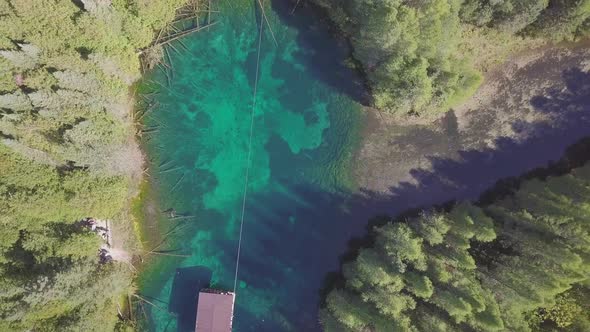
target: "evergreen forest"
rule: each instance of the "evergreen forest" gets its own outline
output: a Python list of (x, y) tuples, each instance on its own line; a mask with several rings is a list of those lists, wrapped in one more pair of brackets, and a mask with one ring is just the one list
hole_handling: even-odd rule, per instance
[[(1, 0), (0, 9), (0, 226), (0, 331), (112, 331), (119, 322), (116, 313), (121, 296), (131, 292), (132, 270), (122, 263), (99, 264), (100, 238), (77, 222), (84, 218), (112, 219), (120, 229), (130, 229), (129, 201), (137, 190), (142, 164), (141, 152), (133, 140), (135, 130), (131, 111), (134, 103), (129, 97), (129, 88), (141, 74), (138, 53), (151, 44), (157, 31), (174, 18), (176, 8), (181, 1), (141, 1), (59, 0)], [(126, 235), (132, 240), (134, 236), (131, 231)]]
[(590, 226), (590, 164), (565, 175), (525, 181), (512, 195), (481, 206), (466, 202), (457, 203), (447, 211), (424, 211), (417, 217), (404, 220), (392, 220), (372, 230), (372, 246), (360, 249), (356, 258), (342, 266), (344, 284), (331, 290), (327, 296), (321, 318), (325, 331), (590, 331)]
[[(438, 113), (458, 104), (473, 94), (481, 82), (488, 65), (474, 64), (474, 60), (485, 58), (492, 62), (502, 61), (506, 54), (532, 43), (571, 41), (582, 38), (590, 32), (590, 0), (448, 0), (419, 1), (407, 0), (312, 0), (324, 9), (334, 23), (349, 40), (353, 50), (352, 57), (358, 68), (364, 73), (375, 107), (394, 113), (415, 115)], [(502, 45), (500, 52), (492, 52), (485, 47), (490, 44)]]

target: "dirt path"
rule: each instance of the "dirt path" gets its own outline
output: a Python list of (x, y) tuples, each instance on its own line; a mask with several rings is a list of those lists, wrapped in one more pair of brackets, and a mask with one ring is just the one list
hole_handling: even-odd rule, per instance
[(120, 228), (116, 227), (112, 220), (100, 219), (95, 219), (95, 225), (97, 234), (102, 234), (102, 238), (104, 242), (99, 249), (107, 251), (113, 260), (127, 263), (131, 263), (132, 259), (132, 255), (125, 247), (125, 238), (124, 234)]
[(367, 116), (368, 120), (362, 145), (357, 157), (355, 173), (362, 190), (381, 194), (406, 195), (406, 199), (416, 199), (416, 206), (433, 203), (439, 200), (472, 197), (502, 177), (517, 175), (531, 168), (544, 165), (547, 161), (558, 159), (565, 147), (582, 137), (590, 134), (590, 48), (585, 43), (572, 47), (552, 47), (520, 54), (488, 73), (482, 86), (470, 100), (434, 121), (429, 122), (421, 120), (402, 121), (368, 110)]

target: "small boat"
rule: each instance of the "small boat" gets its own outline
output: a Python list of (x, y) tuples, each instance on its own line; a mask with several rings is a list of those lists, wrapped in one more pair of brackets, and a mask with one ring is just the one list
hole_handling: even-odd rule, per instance
[(195, 332), (232, 332), (233, 313), (235, 298), (235, 294), (232, 292), (223, 291), (205, 288), (200, 291), (198, 297), (197, 313), (196, 318)]

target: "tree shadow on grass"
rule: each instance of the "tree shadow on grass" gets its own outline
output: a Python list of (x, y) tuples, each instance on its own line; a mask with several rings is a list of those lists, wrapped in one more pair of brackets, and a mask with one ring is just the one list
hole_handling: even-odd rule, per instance
[[(577, 68), (572, 68), (563, 73), (565, 89), (559, 91), (551, 90), (545, 95), (533, 97), (530, 102), (535, 109), (545, 114), (550, 118), (550, 122), (526, 123), (521, 121), (514, 124), (515, 130), (529, 133), (527, 138), (518, 142), (509, 138), (499, 138), (495, 140), (496, 149), (459, 151), (459, 160), (432, 157), (428, 158), (433, 167), (429, 170), (415, 169), (410, 172), (416, 183), (403, 183), (391, 188), (391, 193), (396, 197), (403, 200), (409, 205), (413, 202), (420, 202), (414, 206), (435, 204), (445, 201), (451, 196), (455, 199), (473, 199), (500, 179), (515, 176), (558, 159), (564, 154), (566, 148), (580, 139), (590, 134), (590, 73), (584, 72)], [(584, 159), (586, 156), (569, 157)]]

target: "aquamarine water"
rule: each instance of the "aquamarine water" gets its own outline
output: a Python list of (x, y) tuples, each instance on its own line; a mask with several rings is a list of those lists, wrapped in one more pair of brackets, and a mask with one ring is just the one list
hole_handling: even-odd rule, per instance
[(291, 15), (291, 8), (278, 4), (265, 6), (265, 19), (255, 1), (219, 3), (219, 13), (213, 17), (215, 26), (189, 36), (167, 48), (166, 63), (147, 76), (142, 88), (151, 107), (143, 117), (145, 127), (144, 142), (149, 158), (151, 192), (157, 197), (160, 220), (157, 232), (164, 233), (176, 229), (159, 248), (168, 255), (152, 256), (140, 279), (140, 294), (158, 306), (143, 306), (146, 328), (156, 331), (189, 331), (194, 328), (196, 295), (202, 286), (232, 291), (247, 159), (260, 23), (262, 27), (257, 90), (253, 124), (252, 154), (234, 325), (234, 331), (312, 331), (318, 329), (317, 312), (320, 288), (326, 272), (337, 268), (338, 256), (350, 234), (349, 227), (339, 216), (346, 212), (342, 205), (354, 183), (348, 172), (348, 164), (355, 145), (360, 106), (348, 97), (354, 90), (354, 75), (333, 60), (345, 53), (323, 25), (302, 9)]

